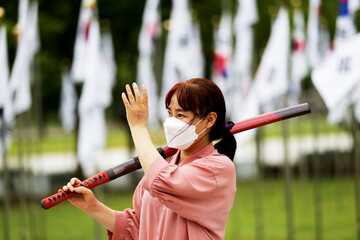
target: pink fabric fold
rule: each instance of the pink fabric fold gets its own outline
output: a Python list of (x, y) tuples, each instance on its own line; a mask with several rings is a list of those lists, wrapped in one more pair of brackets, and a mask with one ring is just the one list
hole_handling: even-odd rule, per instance
[(218, 153), (212, 144), (209, 145), (192, 156), (186, 159), (179, 165), (175, 164), (179, 152), (169, 159), (158, 158), (152, 164), (135, 190), (133, 198), (133, 210), (127, 209), (116, 214), (116, 226), (113, 233), (108, 230), (108, 239), (138, 239), (142, 240), (149, 239), (171, 239), (175, 240), (196, 239), (224, 239), (226, 222), (234, 200), (236, 189), (236, 180), (235, 167), (229, 158)]

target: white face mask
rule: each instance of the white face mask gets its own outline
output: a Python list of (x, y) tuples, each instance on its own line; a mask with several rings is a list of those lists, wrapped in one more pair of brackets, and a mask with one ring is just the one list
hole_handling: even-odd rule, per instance
[(174, 117), (168, 117), (163, 124), (164, 127), (167, 144), (169, 147), (177, 149), (184, 150), (190, 147), (198, 137), (200, 135), (207, 129), (205, 128), (199, 135), (195, 133), (196, 127), (202, 120), (202, 119), (195, 125), (190, 125)]

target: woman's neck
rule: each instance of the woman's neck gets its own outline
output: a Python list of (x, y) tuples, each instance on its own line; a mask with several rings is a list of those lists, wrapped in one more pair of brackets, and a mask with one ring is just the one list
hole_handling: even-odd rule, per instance
[(211, 142), (210, 139), (209, 135), (207, 134), (194, 143), (192, 146), (185, 150), (181, 150), (180, 153), (180, 155), (178, 159), (177, 164), (179, 164), (185, 160), (187, 158), (193, 155), (205, 147)]

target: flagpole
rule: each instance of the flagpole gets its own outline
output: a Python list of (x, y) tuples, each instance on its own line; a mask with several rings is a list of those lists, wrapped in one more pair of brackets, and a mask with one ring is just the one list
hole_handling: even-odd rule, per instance
[(77, 99), (76, 103), (75, 114), (75, 149), (74, 149), (77, 162), (76, 160), (77, 166), (75, 172), (75, 176), (78, 176), (79, 179), (85, 179), (85, 176), (79, 160), (78, 157), (79, 141), (79, 133), (80, 121), (79, 108), (79, 104), (81, 96), (83, 86), (83, 82), (77, 82), (79, 83), (75, 83), (75, 87)]
[[(36, 139), (34, 140), (35, 146), (33, 150), (34, 152), (34, 156), (40, 157), (42, 153), (42, 139), (44, 131), (43, 128), (43, 118), (42, 99), (42, 95), (41, 90), (42, 92), (40, 69), (40, 55), (38, 52), (34, 57), (33, 67), (34, 89), (34, 101), (35, 119), (37, 126), (37, 130)], [(41, 217), (36, 225), (35, 232), (35, 237), (36, 239), (43, 235), (43, 239), (46, 239), (46, 225), (46, 218)], [(40, 176), (44, 176), (44, 172), (40, 170)], [(33, 182), (35, 179), (33, 174), (33, 176)], [(35, 186), (35, 181), (34, 184)]]
[[(287, 224), (287, 240), (291, 240), (295, 239), (294, 216), (293, 198), (292, 175), (292, 168), (290, 163), (289, 154), (289, 124), (284, 122), (283, 121), (282, 126), (283, 143), (284, 153), (284, 161), (283, 165), (284, 171), (284, 180), (286, 208)], [(292, 64), (287, 64), (287, 75), (290, 80), (288, 80), (288, 88), (283, 98), (283, 103), (286, 107), (289, 103), (289, 98), (292, 94), (291, 89), (294, 85), (294, 81), (292, 71), (294, 71)], [(291, 48), (291, 40), (289, 46), (284, 46), (289, 48), (289, 53), (288, 57), (290, 63), (292, 61), (290, 54), (294, 54)], [(289, 36), (294, 36), (294, 29), (289, 29)], [(290, 19), (287, 20), (290, 21)]]
[[(291, 240), (295, 238), (294, 227), (294, 222), (293, 203), (292, 182), (292, 178), (291, 167), (289, 161), (289, 144), (288, 146), (289, 138), (289, 128), (288, 123), (283, 122), (282, 125), (283, 138), (284, 156), (284, 171), (285, 192), (286, 208), (287, 218), (288, 240)], [(287, 99), (289, 94), (285, 94), (284, 100), (284, 104), (286, 107), (288, 103)]]
[(6, 127), (4, 115), (4, 108), (0, 107), (1, 129), (1, 135), (2, 161), (3, 183), (3, 208), (4, 216), (3, 214), (4, 226), (4, 239), (8, 239), (10, 240), (10, 223), (9, 219), (11, 206), (11, 194), (9, 188), (9, 178), (7, 158), (6, 137)]
[(315, 147), (313, 156), (312, 161), (313, 159), (314, 173), (314, 195), (315, 225), (316, 229), (315, 234), (315, 239), (318, 240), (322, 240), (323, 238), (323, 214), (322, 197), (321, 174), (321, 161), (319, 151), (319, 116), (313, 115), (313, 122), (312, 124), (314, 136), (314, 141)]
[(264, 225), (263, 202), (261, 185), (263, 177), (263, 171), (261, 157), (262, 151), (261, 144), (262, 146), (263, 133), (263, 129), (259, 128), (256, 132), (255, 138), (256, 146), (256, 163), (257, 175), (253, 185), (254, 202), (255, 206), (254, 211), (255, 209), (255, 232), (256, 240), (263, 240), (265, 235), (264, 234)]
[[(307, 161), (303, 159), (299, 159), (299, 177), (302, 181), (307, 182), (308, 180), (309, 167)], [(298, 119), (297, 124), (297, 134), (296, 134), (298, 141), (298, 152), (301, 153), (303, 149), (303, 139), (301, 139), (305, 136), (303, 133), (304, 129), (302, 120)], [(303, 201), (304, 203), (306, 202), (304, 201)]]
[[(0, 120), (1, 124), (0, 133), (1, 133), (0, 137), (0, 141), (1, 145), (0, 147), (2, 150), (0, 158), (2, 158), (3, 185), (3, 210), (4, 216), (3, 214), (4, 226), (4, 239), (8, 239), (10, 240), (10, 223), (9, 219), (11, 207), (11, 194), (9, 188), (9, 178), (7, 158), (6, 134), (6, 127), (4, 115), (4, 106), (0, 106)], [(4, 8), (0, 7), (0, 30), (2, 27), (3, 23), (2, 23), (5, 16), (5, 12)]]
[(351, 106), (352, 118), (352, 122), (351, 131), (353, 140), (353, 144), (352, 155), (355, 171), (354, 177), (355, 183), (355, 187), (356, 209), (356, 224), (357, 240), (360, 240), (360, 160), (359, 153), (360, 155), (359, 146), (360, 142), (359, 141), (360, 137), (359, 136), (359, 124), (356, 119), (354, 111), (354, 105)]
[[(17, 123), (17, 135), (18, 147), (19, 177), (19, 183), (20, 181), (18, 193), (19, 207), (19, 234), (21, 239), (27, 239), (26, 229), (27, 227), (26, 218), (23, 216), (27, 214), (27, 209), (25, 189), (26, 180), (25, 171), (24, 150), (24, 146), (23, 135), (24, 127), (23, 123), (25, 119), (24, 113), (24, 109), (22, 108), (20, 113), (18, 108), (15, 113), (18, 114)], [(17, 51), (20, 51), (20, 41), (19, 37), (21, 33), (24, 33), (24, 29), (19, 29), (18, 26), (14, 28), (13, 33), (18, 42)], [(25, 82), (19, 82), (16, 91), (15, 89), (15, 99), (20, 97), (20, 94), (16, 94), (19, 92), (19, 86)], [(14, 68), (16, 67), (13, 67), (11, 75), (16, 74)], [(26, 112), (27, 106), (25, 110)]]
[(18, 130), (17, 136), (18, 142), (18, 150), (19, 172), (19, 180), (20, 178), (19, 190), (18, 194), (20, 206), (19, 209), (19, 225), (19, 230), (20, 238), (23, 239), (27, 239), (26, 234), (26, 218), (22, 216), (26, 215), (27, 211), (26, 201), (24, 191), (25, 193), (25, 186), (26, 182), (24, 164), (25, 166), (24, 157), (24, 145), (22, 132), (24, 131), (23, 126), (24, 117), (22, 113), (18, 118), (17, 130)]

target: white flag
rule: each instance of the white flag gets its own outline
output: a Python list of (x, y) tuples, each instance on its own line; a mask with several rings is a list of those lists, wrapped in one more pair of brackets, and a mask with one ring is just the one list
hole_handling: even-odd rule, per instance
[(9, 81), (10, 87), (9, 92), (13, 101), (14, 109), (14, 114), (19, 114), (26, 111), (30, 108), (31, 104), (31, 100), (30, 77), (30, 54), (29, 50), (25, 41), (20, 41), (18, 46), (14, 63), (11, 73), (10, 82)]
[[(11, 146), (12, 138), (12, 133), (14, 118), (13, 107), (9, 90), (9, 74), (8, 55), (7, 42), (6, 31), (5, 26), (1, 25), (0, 28), (0, 108), (4, 112), (2, 112), (4, 119), (5, 123), (2, 122), (2, 119), (0, 119), (0, 132), (5, 129), (5, 142), (7, 148)], [(2, 143), (0, 143), (0, 144), (2, 148)], [(0, 140), (2, 137), (0, 135)], [(2, 151), (0, 150), (0, 155)], [(1, 155), (0, 158), (3, 156)], [(4, 141), (4, 139), (1, 140)], [(0, 162), (1, 165), (1, 159)]]
[(62, 75), (62, 87), (61, 91), (60, 108), (60, 116), (62, 123), (63, 129), (68, 132), (74, 130), (75, 126), (76, 118), (76, 103), (77, 99), (75, 87), (73, 82), (71, 79), (69, 71), (63, 70)]
[[(214, 50), (214, 59), (212, 73), (212, 79), (219, 87), (222, 91), (224, 95), (225, 100), (227, 109), (232, 109), (233, 105), (234, 82), (231, 73), (232, 47), (232, 19), (230, 13), (225, 11), (222, 14), (220, 22), (219, 27), (215, 32), (215, 36), (214, 43), (215, 43)], [(230, 118), (230, 111), (226, 113)]]
[(148, 126), (158, 126), (158, 96), (157, 91), (158, 89), (154, 72), (153, 68), (154, 48), (154, 44), (158, 37), (160, 32), (160, 19), (158, 7), (159, 3), (159, 0), (147, 0), (144, 11), (142, 26), (140, 32), (138, 45), (139, 51), (139, 58), (137, 68), (137, 82), (139, 86), (145, 84), (147, 88), (148, 93), (149, 115)]
[(236, 35), (236, 41), (233, 59), (232, 66), (233, 64), (233, 71), (236, 82), (243, 82), (250, 81), (251, 77), (251, 67), (253, 47), (253, 31), (252, 26), (257, 22), (258, 18), (257, 10), (255, 1), (238, 0), (238, 7), (234, 22), (234, 31)]
[[(345, 45), (349, 44), (349, 39), (356, 35), (356, 29), (354, 21), (352, 14), (350, 10), (349, 2), (346, 0), (339, 1), (338, 16), (336, 20), (336, 27), (334, 45), (335, 49), (342, 49), (341, 45)], [(337, 102), (333, 107), (329, 108), (328, 121), (331, 123), (337, 123), (341, 121), (345, 116), (346, 110), (352, 101), (354, 97), (346, 95), (343, 95)], [(342, 89), (342, 85), (337, 87)], [(357, 79), (360, 80), (360, 75)], [(348, 71), (353, 71), (352, 69)]]
[(349, 10), (352, 15), (354, 15), (355, 12), (359, 9), (360, 5), (360, 4), (359, 0), (349, 0), (348, 2), (349, 6)]
[(351, 37), (355, 35), (356, 31), (356, 29), (353, 17), (350, 12), (349, 9), (348, 1), (346, 0), (340, 0), (339, 5), (338, 16), (336, 20), (335, 42), (335, 47), (340, 44), (349, 39)]
[[(346, 103), (352, 95), (351, 93), (359, 80), (360, 72), (360, 56), (358, 53), (360, 50), (360, 35), (356, 35), (356, 36), (348, 40), (346, 44), (342, 44), (336, 47), (333, 53), (324, 62), (321, 66), (313, 71), (312, 76), (313, 82), (323, 99), (328, 109), (332, 109), (339, 104), (343, 106), (345, 101)], [(343, 108), (341, 111), (345, 111)]]
[(195, 20), (192, 26), (191, 44), (191, 49), (193, 50), (190, 50), (191, 56), (188, 62), (190, 63), (189, 66), (192, 69), (188, 71), (192, 73), (193, 73), (194, 76), (199, 77), (204, 77), (204, 70), (205, 62), (202, 49), (202, 44), (200, 31), (200, 27), (199, 23)]
[[(275, 21), (274, 21), (270, 37), (255, 76), (255, 88), (259, 103), (263, 105), (271, 103), (272, 100), (286, 93), (288, 89), (288, 65), (290, 45), (290, 39), (289, 20), (287, 11), (283, 8), (281, 8)], [(270, 111), (275, 109), (265, 109)]]
[[(9, 76), (8, 59), (8, 53), (6, 35), (6, 30), (4, 26), (0, 24), (0, 112), (1, 110), (3, 115), (4, 114), (4, 110), (6, 103), (8, 99), (8, 80)], [(1, 135), (0, 137), (0, 165), (2, 164), (3, 152), (3, 140)], [(4, 125), (2, 116), (0, 116), (0, 134), (4, 129)]]
[(82, 0), (79, 17), (76, 36), (74, 49), (74, 53), (72, 65), (71, 70), (71, 75), (72, 79), (76, 82), (83, 82), (85, 78), (85, 74), (87, 66), (87, 62), (89, 58), (88, 54), (90, 50), (88, 44), (89, 35), (90, 27), (96, 12), (96, 0)]
[(308, 68), (306, 56), (305, 51), (306, 50), (305, 45), (305, 32), (304, 17), (302, 13), (299, 9), (295, 9), (294, 14), (294, 24), (293, 41), (292, 58), (291, 77), (292, 81), (299, 83), (300, 83), (303, 78), (308, 74)]
[(300, 94), (301, 86), (300, 84), (302, 79), (308, 74), (308, 68), (306, 56), (305, 51), (305, 47), (304, 18), (302, 13), (299, 9), (295, 9), (294, 14), (294, 28), (292, 41), (293, 41), (292, 45), (291, 64), (291, 78), (289, 96), (289, 104), (292, 105), (299, 104), (298, 99)]
[(196, 77), (201, 77), (202, 70), (193, 66), (198, 62), (198, 48), (197, 51), (193, 50), (197, 47), (200, 47), (194, 34), (197, 30), (198, 25), (194, 28), (193, 22), (191, 17), (188, 0), (173, 0), (173, 6), (171, 19), (170, 26), (170, 31), (173, 32), (173, 39), (170, 39), (170, 32), (169, 35), (168, 41), (171, 41), (175, 49), (174, 55), (172, 55), (172, 59), (175, 63), (175, 70), (178, 74), (178, 78), (177, 83), (185, 78)]
[[(94, 107), (94, 105), (103, 105), (102, 99), (101, 71), (100, 67), (101, 51), (101, 41), (100, 28), (99, 23), (97, 18), (94, 18), (91, 23), (89, 28), (87, 60), (84, 70), (84, 83), (81, 94), (79, 102), (79, 109), (80, 113), (85, 112)], [(86, 82), (89, 81), (89, 84)]]
[(98, 21), (95, 17), (92, 21), (89, 29), (87, 61), (84, 76), (84, 83), (79, 103), (79, 118), (80, 122), (79, 126), (78, 151), (78, 158), (85, 175), (88, 177), (95, 174), (98, 170), (97, 161), (105, 145), (105, 133), (104, 102), (102, 98), (103, 89), (104, 85), (101, 81), (101, 76), (102, 72), (100, 63), (101, 59), (101, 41), (100, 30)]
[[(194, 55), (193, 44), (196, 44), (193, 37), (193, 28), (187, 0), (173, 0), (173, 5), (170, 18), (170, 29), (168, 35), (165, 53), (163, 72), (161, 94), (160, 101), (164, 101), (166, 95), (172, 86), (181, 81), (187, 78), (195, 77), (199, 77), (199, 72), (192, 72), (198, 68), (193, 68), (193, 62), (192, 62)], [(166, 112), (164, 108), (160, 111), (161, 120), (166, 117)], [(160, 106), (164, 106), (161, 103)]]
[(25, 35), (23, 34), (22, 34), (26, 28), (28, 20), (29, 2), (29, 0), (19, 0), (18, 11), (18, 20), (16, 25), (17, 31), (20, 31), (20, 36), (19, 36), (20, 38)]
[(308, 61), (311, 68), (313, 68), (317, 67), (320, 62), (321, 57), (320, 56), (319, 48), (320, 28), (320, 0), (310, 0), (309, 3), (309, 12), (307, 26), (307, 49), (306, 47), (307, 53)]
[(9, 74), (8, 57), (7, 40), (5, 27), (2, 25), (0, 25), (0, 108), (4, 108), (5, 103), (8, 96), (8, 84)]
[(101, 38), (99, 64), (100, 73), (101, 79), (100, 84), (101, 82), (101, 87), (99, 90), (101, 95), (100, 97), (104, 107), (106, 108), (109, 107), (112, 102), (112, 90), (114, 86), (115, 82), (116, 74), (116, 64), (115, 60), (113, 44), (112, 37), (110, 29), (102, 31)]
[[(32, 3), (28, 9), (25, 8), (26, 4), (22, 0), (19, 5), (19, 12), (21, 15), (19, 16), (18, 33), (18, 46), (13, 67), (11, 73), (9, 86), (10, 85), (9, 93), (11, 98), (14, 102), (13, 103), (14, 114), (19, 114), (28, 110), (31, 105), (31, 99), (30, 76), (31, 72), (30, 70), (32, 61), (34, 56), (39, 49), (40, 44), (38, 34), (37, 18), (38, 12), (38, 3), (36, 2)], [(25, 23), (23, 19), (27, 19)]]
[(27, 30), (26, 29), (27, 35), (27, 40), (28, 46), (30, 49), (31, 58), (33, 59), (34, 55), (40, 50), (40, 41), (38, 25), (38, 2), (36, 1), (32, 1), (29, 7), (28, 21)]
[[(256, 6), (256, 1), (238, 0), (238, 7), (234, 22), (234, 29), (236, 42), (235, 43), (235, 48), (232, 63), (232, 75), (234, 79), (234, 85), (233, 108), (228, 110), (231, 115), (231, 119), (238, 120), (248, 117), (254, 116), (253, 107), (254, 109), (253, 101), (246, 100), (249, 94), (251, 88), (252, 80), (251, 68), (253, 49), (253, 25), (258, 21), (258, 16)], [(246, 103), (250, 103), (251, 107), (247, 107)], [(259, 106), (255, 106), (256, 110)], [(250, 110), (250, 112), (246, 111)]]
[(142, 21), (142, 25), (140, 30), (138, 46), (140, 54), (142, 54), (150, 56), (153, 54), (154, 50), (154, 44), (157, 39), (159, 36), (161, 30), (160, 25), (159, 6), (159, 0), (147, 0), (145, 5), (143, 17)]

